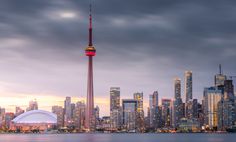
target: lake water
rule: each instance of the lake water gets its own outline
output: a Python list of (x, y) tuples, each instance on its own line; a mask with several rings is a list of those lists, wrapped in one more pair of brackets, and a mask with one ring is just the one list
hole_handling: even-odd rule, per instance
[(205, 134), (201, 133), (197, 134), (192, 134), (188, 133), (190, 134), (0, 134), (0, 142), (236, 142), (236, 134)]

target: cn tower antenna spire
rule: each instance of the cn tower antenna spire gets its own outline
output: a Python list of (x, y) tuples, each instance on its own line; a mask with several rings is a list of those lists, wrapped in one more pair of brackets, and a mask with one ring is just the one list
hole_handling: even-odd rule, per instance
[(90, 2), (90, 6), (89, 17), (89, 46), (93, 46), (92, 39), (92, 5)]

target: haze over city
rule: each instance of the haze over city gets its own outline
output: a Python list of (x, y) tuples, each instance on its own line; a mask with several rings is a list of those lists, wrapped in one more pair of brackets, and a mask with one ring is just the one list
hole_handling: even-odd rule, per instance
[[(148, 95), (158, 90), (160, 98), (174, 98), (174, 83), (173, 79), (177, 76), (184, 80), (184, 71), (190, 69), (193, 73), (193, 97), (201, 100), (204, 87), (213, 85), (214, 76), (218, 71), (218, 64), (222, 64), (224, 74), (234, 75), (236, 68), (234, 61), (236, 60), (235, 36), (236, 32), (235, 25), (236, 23), (234, 1), (224, 1), (216, 0), (213, 4), (203, 0), (197, 1), (174, 1), (170, 0), (160, 1), (152, 0), (148, 2), (141, 0), (128, 0), (124, 1), (108, 0), (97, 0), (93, 2), (94, 20), (94, 42), (97, 49), (97, 55), (94, 62), (94, 86), (95, 104), (101, 108), (101, 115), (109, 115), (109, 93), (110, 87), (121, 87), (121, 98), (132, 98), (134, 92), (144, 92), (144, 111), (148, 104)], [(26, 0), (0, 0), (0, 7), (0, 105), (10, 111), (14, 111), (16, 105), (22, 106), (27, 105), (30, 100), (37, 99), (40, 109), (51, 110), (51, 106), (57, 104), (62, 105), (66, 96), (73, 96), (74, 102), (86, 98), (87, 72), (87, 59), (84, 54), (84, 49), (87, 45), (88, 31), (88, 5), (87, 1), (66, 0), (54, 1), (42, 0), (38, 1)]]

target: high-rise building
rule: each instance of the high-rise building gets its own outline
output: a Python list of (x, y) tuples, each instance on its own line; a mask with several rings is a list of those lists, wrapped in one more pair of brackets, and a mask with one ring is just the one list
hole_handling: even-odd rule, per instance
[(5, 126), (8, 130), (10, 127), (11, 122), (14, 118), (14, 113), (10, 112), (6, 112), (8, 113), (5, 113)]
[(160, 109), (158, 105), (159, 101), (159, 96), (158, 91), (154, 91), (153, 96), (153, 100), (152, 98), (153, 102), (152, 105), (153, 103), (153, 111), (152, 109), (153, 113), (153, 117), (155, 118), (153, 118), (154, 128), (160, 128), (161, 126), (161, 122), (162, 124), (161, 119), (161, 113)]
[(19, 116), (19, 115), (24, 113), (25, 111), (19, 107), (16, 107), (15, 110), (15, 115), (16, 117)]
[(73, 114), (74, 116), (73, 117), (75, 128), (78, 128), (79, 131), (83, 131), (85, 127), (85, 116), (86, 106), (84, 102), (85, 101), (78, 101), (75, 106), (75, 108)]
[(184, 117), (184, 108), (181, 96), (181, 80), (179, 78), (175, 78), (174, 81), (174, 98), (173, 105), (172, 114), (173, 112), (172, 117), (173, 115), (172, 120), (172, 126), (175, 128), (179, 125), (180, 119)]
[(149, 110), (148, 108), (149, 113), (148, 111), (149, 117), (149, 127), (152, 128), (154, 127), (154, 114), (153, 101), (153, 94), (150, 94), (149, 97)]
[(36, 99), (34, 100), (33, 100), (29, 102), (29, 107), (25, 110), (29, 111), (34, 110), (38, 110), (38, 104)]
[(122, 108), (121, 107), (118, 109), (113, 109), (110, 113), (110, 125), (112, 130), (114, 130), (121, 129), (122, 123)]
[(66, 97), (65, 101), (64, 102), (65, 115), (64, 122), (65, 120), (65, 125), (67, 125), (67, 123), (71, 120), (72, 116), (71, 100), (71, 97)]
[(235, 103), (234, 88), (233, 81), (231, 80), (225, 80), (224, 83), (224, 92), (222, 101), (218, 104), (219, 110), (218, 119), (219, 117), (219, 128), (220, 130), (224, 130), (228, 128), (233, 126), (236, 120), (236, 107)]
[(155, 128), (153, 129), (160, 128), (162, 124), (161, 121), (161, 108), (159, 108), (158, 103), (159, 99), (158, 101), (158, 91), (154, 91), (154, 93), (150, 95), (149, 96), (149, 108), (150, 118), (149, 116), (150, 122), (150, 128)]
[(74, 112), (74, 108), (75, 110), (76, 104), (75, 103), (71, 103), (71, 118), (72, 120), (74, 113), (73, 115)]
[(193, 119), (193, 100), (189, 100), (185, 105), (185, 117), (188, 119)]
[(0, 106), (0, 128), (4, 127), (5, 125), (5, 108), (1, 108)]
[(193, 104), (192, 100), (193, 96), (192, 98), (192, 71), (185, 71), (185, 89), (184, 87), (185, 93), (185, 99), (186, 97), (185, 104), (185, 117), (189, 119), (191, 119), (193, 114), (191, 113), (193, 113), (192, 106), (192, 102)]
[(181, 82), (180, 78), (175, 78), (174, 81), (174, 91), (175, 95), (174, 93), (175, 100), (180, 99), (181, 99)]
[(111, 87), (110, 90), (110, 118), (111, 128), (115, 130), (120, 128), (121, 126), (121, 114), (120, 99), (120, 88), (118, 87)]
[(171, 99), (162, 99), (161, 103), (162, 105), (162, 116), (163, 126), (166, 127), (170, 127), (171, 125)]
[(86, 115), (86, 119), (85, 124), (87, 131), (93, 131), (95, 128), (95, 122), (94, 105), (94, 98), (93, 81), (93, 56), (97, 55), (96, 54), (96, 50), (94, 46), (93, 47), (92, 36), (92, 18), (91, 9), (91, 5), (90, 3), (90, 7), (89, 26), (89, 41), (88, 46), (85, 50), (86, 57), (87, 55), (88, 57), (88, 74), (87, 91), (87, 100)]
[(97, 105), (94, 109), (95, 119), (95, 126), (99, 125), (99, 124), (100, 116), (99, 118), (100, 109)]
[(215, 75), (215, 80), (214, 78), (215, 84), (216, 87), (221, 86), (225, 85), (224, 84), (225, 79), (226, 81), (226, 75), (223, 75), (222, 72), (221, 65), (219, 65), (219, 74)]
[(205, 88), (204, 90), (204, 94), (203, 99), (204, 97), (204, 114), (205, 114), (204, 118), (205, 122), (204, 122), (206, 127), (210, 129), (212, 129), (216, 130), (218, 126), (218, 104), (221, 100), (222, 96), (222, 91), (220, 90), (216, 87), (211, 87), (209, 88)]
[(143, 113), (143, 93), (142, 93), (136, 92), (138, 93), (134, 93), (134, 100), (138, 101), (137, 102), (137, 112), (139, 113)]
[(61, 106), (52, 106), (52, 113), (56, 114), (57, 116), (57, 127), (59, 128), (64, 126), (64, 108)]
[(185, 89), (184, 87), (185, 92), (185, 96), (186, 98), (185, 103), (186, 103), (192, 100), (192, 71), (186, 71), (185, 74)]
[(204, 116), (205, 118), (204, 111), (204, 101), (202, 101), (201, 105), (199, 102), (198, 105), (198, 119), (200, 126), (204, 126)]
[(136, 92), (138, 93), (134, 93), (134, 100), (138, 101), (137, 102), (137, 127), (138, 131), (144, 131), (144, 117), (143, 102), (143, 93), (142, 93)]
[(137, 118), (136, 120), (137, 112), (137, 101), (133, 99), (126, 99), (122, 100), (123, 115), (121, 116), (123, 116), (122, 121), (123, 119), (123, 128), (127, 130), (128, 131), (135, 131), (136, 129), (136, 124), (137, 126), (136, 122)]
[(115, 109), (119, 109), (120, 107), (120, 88), (118, 87), (111, 87), (110, 90), (110, 111)]
[(192, 105), (193, 113), (193, 117), (194, 119), (198, 119), (198, 100), (197, 99), (193, 99), (193, 107)]

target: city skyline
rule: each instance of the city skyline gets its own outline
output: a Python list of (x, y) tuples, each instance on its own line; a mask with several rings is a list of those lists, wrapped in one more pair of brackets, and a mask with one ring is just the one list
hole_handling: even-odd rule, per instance
[[(218, 73), (218, 64), (222, 63), (224, 74), (234, 75), (236, 67), (234, 63), (236, 51), (234, 37), (235, 32), (233, 26), (236, 20), (231, 13), (235, 10), (230, 7), (231, 3), (216, 4), (212, 6), (202, 1), (198, 2), (191, 1), (182, 3), (172, 2), (172, 6), (164, 2), (151, 1), (148, 3), (142, 3), (142, 1), (134, 1), (139, 4), (134, 6), (132, 0), (126, 2), (126, 6), (122, 2), (108, 1), (101, 0), (100, 2), (95, 1), (95, 36), (96, 46), (100, 51), (96, 57), (95, 70), (95, 106), (98, 105), (101, 109), (101, 114), (105, 115), (109, 115), (109, 91), (110, 87), (121, 87), (121, 99), (131, 99), (134, 92), (144, 92), (144, 111), (148, 105), (148, 96), (157, 90), (160, 98), (173, 98), (174, 94), (173, 87), (173, 78), (177, 77), (181, 78), (182, 86), (184, 82), (184, 70), (191, 70), (193, 73), (193, 94), (194, 98), (202, 99), (204, 87), (211, 85), (214, 80), (213, 76)], [(62, 104), (65, 97), (70, 95), (74, 98), (85, 99), (86, 95), (87, 63), (83, 53), (84, 46), (87, 40), (87, 28), (88, 2), (70, 1), (50, 2), (45, 0), (34, 2), (25, 0), (20, 2), (0, 1), (1, 13), (0, 18), (3, 19), (0, 24), (1, 58), (0, 67), (0, 106), (10, 108), (12, 107), (7, 105), (26, 105), (31, 100), (36, 98), (41, 106), (38, 108), (49, 110), (51, 109), (52, 104)], [(221, 21), (229, 25), (221, 29), (221, 22), (213, 15), (221, 15)], [(219, 6), (222, 6), (223, 11), (212, 12)], [(209, 24), (203, 24), (196, 25), (195, 21), (204, 21)], [(224, 17), (225, 13), (231, 15), (232, 21)], [(209, 19), (200, 13), (206, 13), (213, 16)], [(184, 100), (184, 91), (182, 87), (181, 94)], [(115, 10), (111, 10), (111, 6), (116, 4)], [(152, 5), (157, 5), (161, 7), (153, 8)], [(197, 13), (189, 9), (197, 9)], [(212, 29), (209, 23), (214, 23)], [(187, 12), (192, 12), (190, 17)]]

